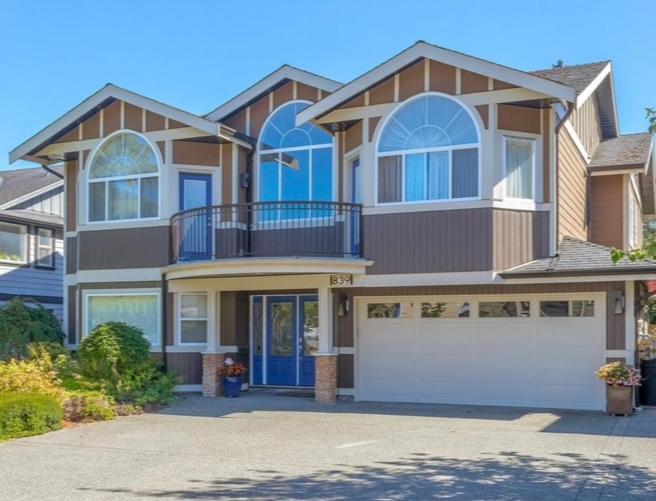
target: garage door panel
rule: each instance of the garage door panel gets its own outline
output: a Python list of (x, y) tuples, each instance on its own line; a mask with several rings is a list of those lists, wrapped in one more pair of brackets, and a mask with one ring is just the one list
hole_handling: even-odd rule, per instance
[[(360, 310), (357, 329), (356, 394), (360, 400), (526, 406), (601, 410), (605, 404), (604, 386), (593, 375), (604, 359), (605, 328), (603, 307), (595, 309), (596, 318), (522, 318), (488, 319), (467, 318), (459, 319), (367, 319), (364, 308)], [(393, 301), (411, 301), (407, 298), (399, 299)], [(597, 303), (604, 304), (600, 297)]]

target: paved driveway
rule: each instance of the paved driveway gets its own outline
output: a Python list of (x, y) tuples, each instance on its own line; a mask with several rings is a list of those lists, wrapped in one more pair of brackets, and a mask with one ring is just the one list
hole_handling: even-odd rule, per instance
[(331, 407), (322, 406), (309, 399), (252, 392), (237, 400), (185, 397), (161, 413), (129, 417), (0, 444), (0, 499), (186, 499), (190, 498), (323, 499), (419, 499), (436, 498), (461, 499), (654, 499), (656, 488), (656, 409), (646, 409), (631, 418), (613, 418), (593, 413), (573, 413), (482, 407), (374, 404), (341, 402)]

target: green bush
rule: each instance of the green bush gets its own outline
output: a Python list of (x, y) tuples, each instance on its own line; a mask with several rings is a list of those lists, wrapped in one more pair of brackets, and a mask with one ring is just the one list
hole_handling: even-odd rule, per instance
[(28, 356), (28, 344), (37, 342), (54, 343), (61, 345), (64, 337), (60, 324), (51, 312), (34, 300), (14, 298), (0, 308), (0, 360), (20, 359)]
[(65, 401), (63, 406), (65, 418), (69, 421), (78, 422), (98, 421), (113, 419), (116, 415), (115, 405), (112, 399), (100, 391), (78, 391), (66, 392)]
[(61, 401), (63, 397), (63, 392), (58, 378), (49, 355), (44, 355), (39, 358), (30, 360), (12, 360), (8, 362), (0, 362), (0, 394), (7, 393), (36, 393), (49, 395)]
[(78, 358), (82, 374), (88, 377), (109, 382), (116, 385), (122, 376), (128, 372), (136, 370), (151, 361), (150, 346), (141, 329), (134, 327), (122, 322), (109, 322), (98, 326), (83, 340), (78, 351)]
[(63, 426), (63, 410), (58, 400), (53, 396), (36, 393), (26, 393), (12, 392), (0, 394), (0, 440), (11, 438), (16, 438), (39, 434), (59, 429)]
[(117, 400), (122, 403), (132, 403), (140, 407), (151, 405), (165, 405), (170, 403), (174, 400), (173, 389), (179, 381), (176, 375), (162, 372), (157, 364), (153, 360), (149, 362), (134, 370), (129, 371), (124, 374), (115, 388), (115, 395)]

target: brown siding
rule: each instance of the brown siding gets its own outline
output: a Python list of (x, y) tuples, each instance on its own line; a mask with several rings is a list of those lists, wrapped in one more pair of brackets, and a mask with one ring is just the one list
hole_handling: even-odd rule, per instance
[(461, 70), (461, 93), (463, 94), (480, 92), (484, 92), (488, 90), (488, 77), (478, 74), (470, 72), (465, 70)]
[(549, 215), (548, 211), (536, 212), (495, 209), (493, 213), (493, 220), (494, 230), (493, 234), (494, 270), (504, 270), (549, 255)]
[[(245, 148), (241, 147), (238, 147), (238, 170), (240, 176), (247, 172), (249, 151)], [(244, 189), (239, 186), (239, 203), (246, 203), (246, 189)]]
[(100, 113), (98, 112), (88, 119), (83, 123), (83, 136), (82, 136), (84, 140), (91, 139), (95, 139), (100, 137)]
[(158, 226), (154, 227), (85, 231), (78, 234), (80, 250), (79, 269), (85, 270), (140, 268), (162, 267), (169, 264), (169, 238), (170, 226)]
[(364, 97), (364, 93), (358, 95), (350, 100), (339, 106), (339, 109), (343, 109), (364, 106), (365, 102)]
[(168, 129), (177, 129), (187, 127), (187, 125), (185, 124), (172, 119), (169, 119), (168, 125)]
[(241, 347), (248, 346), (249, 342), (248, 329), (248, 295), (244, 292), (221, 292), (220, 303), (220, 314), (221, 344), (225, 346), (237, 346)]
[(232, 150), (234, 146), (229, 144), (224, 144), (221, 149), (221, 154), (220, 165), (222, 166), (221, 173), (222, 177), (221, 186), (222, 193), (221, 194), (221, 204), (232, 204), (232, 170), (233, 166), (232, 157)]
[(424, 61), (423, 59), (402, 71), (399, 75), (399, 99), (402, 101), (417, 94), (424, 92)]
[(65, 198), (66, 207), (65, 211), (66, 223), (66, 231), (75, 231), (77, 226), (76, 221), (77, 195), (77, 183), (78, 161), (67, 161), (65, 164)]
[(489, 105), (479, 105), (475, 107), (478, 112), (483, 123), (485, 129), (488, 129), (489, 125)]
[(377, 85), (370, 90), (369, 95), (369, 101), (370, 105), (389, 103), (394, 101), (394, 77), (391, 77)]
[(174, 335), (175, 323), (175, 314), (174, 297), (175, 297), (173, 293), (166, 293), (165, 306), (166, 327), (165, 336), (165, 342), (167, 346), (174, 345), (175, 343)]
[(250, 135), (251, 137), (258, 138), (263, 124), (269, 113), (269, 102), (268, 95), (265, 95), (250, 106), (250, 129), (251, 127)]
[(592, 156), (602, 139), (602, 131), (599, 116), (596, 94), (592, 94), (584, 103), (581, 107), (573, 112), (570, 118), (571, 122), (586, 150), (588, 154)]
[(219, 153), (220, 149), (218, 144), (202, 143), (178, 140), (173, 142), (173, 163), (197, 165), (216, 166), (221, 165), (220, 157)]
[(566, 235), (583, 240), (587, 240), (586, 201), (587, 165), (564, 127), (559, 133), (558, 142), (558, 232), (559, 238)]
[(67, 274), (73, 274), (77, 273), (78, 248), (77, 241), (77, 237), (67, 237), (65, 240), (65, 249), (66, 271)]
[(75, 142), (79, 140), (79, 127), (76, 126), (54, 141), (54, 143), (58, 143)]
[(242, 110), (228, 118), (222, 121), (224, 124), (236, 130), (246, 134), (246, 109), (242, 109)]
[(153, 113), (149, 111), (146, 111), (146, 130), (148, 131), (161, 130), (165, 129), (165, 119), (163, 116)]
[(351, 354), (339, 354), (337, 361), (337, 376), (338, 380), (337, 384), (338, 388), (354, 388), (354, 356)]
[(124, 111), (125, 116), (124, 121), (125, 128), (137, 131), (143, 131), (143, 125), (142, 116), (143, 112), (142, 108), (137, 107), (125, 102)]
[(430, 61), (429, 82), (429, 87), (431, 91), (444, 93), (453, 95), (456, 91), (456, 68), (436, 61)]
[(537, 134), (541, 134), (541, 123), (540, 110), (538, 109), (519, 106), (499, 104), (498, 109), (498, 128), (504, 130), (517, 131)]
[(369, 118), (369, 142), (372, 142), (376, 131), (376, 128), (381, 119), (381, 117), (371, 117), (373, 118)]
[(293, 81), (289, 81), (274, 91), (274, 109), (289, 101), (293, 99)]
[(73, 285), (67, 287), (68, 300), (67, 307), (67, 312), (68, 326), (67, 339), (69, 344), (75, 344), (77, 340), (77, 287)]
[(494, 80), (493, 85), (493, 89), (496, 90), (500, 90), (516, 88), (516, 86), (512, 84), (505, 82), (497, 80)]
[(167, 371), (172, 372), (181, 378), (181, 384), (201, 384), (202, 380), (202, 353), (166, 353)]
[(114, 101), (108, 106), (103, 110), (103, 136), (106, 136), (120, 129), (121, 117), (121, 101)]
[(315, 102), (317, 99), (317, 88), (310, 86), (300, 82), (297, 82), (297, 98), (303, 100)]
[(543, 198), (545, 202), (551, 202), (551, 144), (550, 121), (551, 112), (545, 109), (542, 113), (543, 162)]
[(608, 176), (595, 176), (590, 178), (591, 188), (590, 229), (590, 240), (605, 246), (620, 248), (624, 248), (623, 207), (623, 200), (624, 180), (622, 175), (610, 175)]
[(345, 151), (348, 152), (362, 144), (362, 121), (358, 121), (358, 122), (345, 131), (344, 135)]

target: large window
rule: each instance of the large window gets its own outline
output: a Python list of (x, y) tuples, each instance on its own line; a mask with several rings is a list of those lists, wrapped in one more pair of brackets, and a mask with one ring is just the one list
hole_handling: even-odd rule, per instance
[(159, 293), (121, 293), (94, 293), (87, 296), (86, 314), (87, 318), (86, 325), (86, 331), (87, 335), (97, 326), (103, 323), (114, 321), (124, 322), (142, 329), (146, 338), (150, 341), (151, 345), (160, 345), (160, 306)]
[(0, 222), (0, 261), (11, 263), (24, 264), (28, 262), (27, 226), (23, 225), (5, 222)]
[(467, 110), (453, 99), (435, 95), (424, 95), (405, 104), (391, 116), (382, 131), (378, 144), (378, 192), (377, 203), (393, 203), (477, 198), (479, 194), (479, 139), (477, 127)]
[[(263, 129), (259, 144), (259, 201), (333, 201), (333, 139), (331, 135), (312, 125), (307, 123), (297, 127), (295, 123), (295, 115), (310, 105), (306, 102), (292, 102), (278, 109), (269, 119)], [(293, 213), (280, 215), (287, 218), (306, 217), (302, 212), (294, 209)]]
[(522, 199), (534, 199), (535, 160), (535, 140), (515, 137), (504, 137), (505, 184), (505, 196), (509, 198)]
[(54, 233), (52, 229), (42, 228), (37, 228), (36, 243), (36, 265), (43, 267), (55, 267), (55, 258)]
[(207, 342), (208, 320), (208, 298), (207, 294), (180, 294), (179, 315), (180, 322), (179, 327), (179, 340), (180, 344), (203, 344)]
[(122, 132), (111, 136), (95, 152), (89, 169), (88, 200), (88, 218), (90, 222), (110, 221), (153, 218), (158, 216), (159, 208), (159, 167), (156, 153), (146, 139), (136, 133)]

